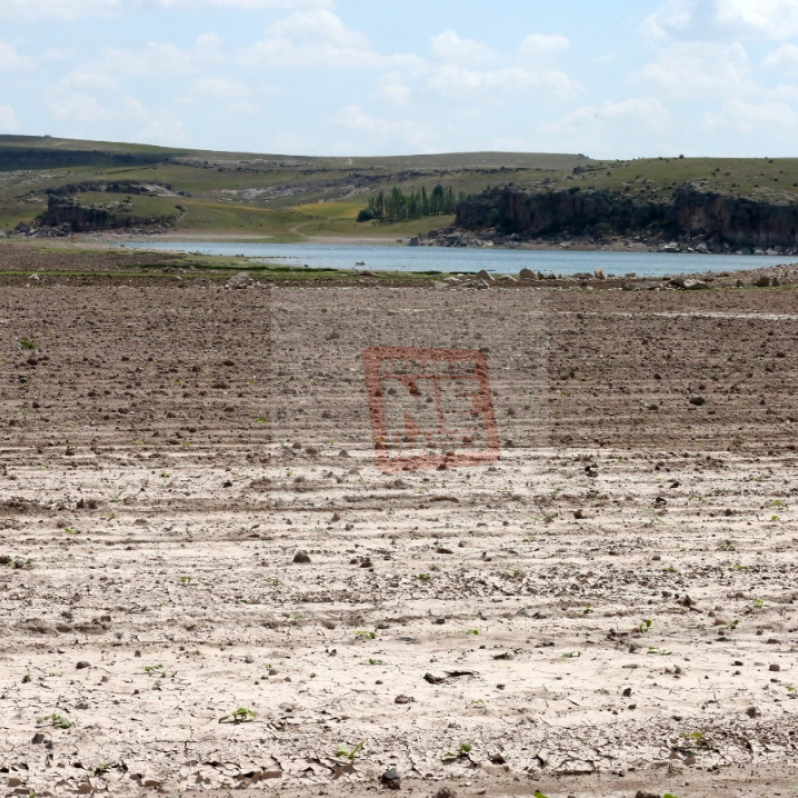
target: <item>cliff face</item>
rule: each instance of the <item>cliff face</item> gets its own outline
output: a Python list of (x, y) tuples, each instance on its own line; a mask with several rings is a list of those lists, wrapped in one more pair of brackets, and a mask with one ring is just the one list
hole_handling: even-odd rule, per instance
[(576, 190), (528, 194), (511, 189), (497, 190), (469, 199), (458, 207), (455, 225), (467, 229), (495, 227), (505, 233), (533, 237), (563, 233), (620, 234), (646, 233), (664, 237), (699, 236), (709, 241), (747, 247), (798, 247), (798, 205), (779, 205), (698, 191), (691, 186), (683, 186), (676, 192), (672, 204), (637, 200), (607, 191), (584, 192)]
[(66, 226), (73, 232), (87, 232), (114, 229), (138, 227), (146, 227), (155, 225), (164, 226), (171, 226), (175, 220), (174, 216), (155, 217), (151, 218), (137, 217), (132, 214), (118, 211), (113, 212), (108, 209), (82, 206), (76, 202), (51, 194), (48, 199), (48, 208), (45, 216), (42, 220), (43, 224), (49, 227), (58, 228)]

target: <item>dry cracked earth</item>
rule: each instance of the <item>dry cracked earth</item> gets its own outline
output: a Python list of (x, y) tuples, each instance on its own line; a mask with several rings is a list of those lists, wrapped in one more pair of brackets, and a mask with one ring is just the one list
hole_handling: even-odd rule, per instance
[[(0, 789), (3, 795), (232, 795), (238, 789), (270, 795), (364, 795), (394, 789), (420, 796), (680, 796), (788, 796), (798, 784), (797, 552), (798, 306), (794, 290), (616, 291), (276, 288), (232, 291), (207, 281), (76, 284), (56, 278), (2, 287), (0, 304)], [(502, 457), (491, 466), (383, 473), (376, 467), (361, 355), (373, 345), (482, 349), (487, 358)]]

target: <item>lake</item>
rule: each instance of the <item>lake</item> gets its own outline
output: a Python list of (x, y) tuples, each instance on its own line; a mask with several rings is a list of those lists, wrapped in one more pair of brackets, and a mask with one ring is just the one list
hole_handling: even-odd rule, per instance
[[(126, 242), (125, 247), (212, 255), (241, 256), (262, 259), (281, 264), (317, 268), (348, 269), (358, 268), (379, 271), (419, 272), (436, 271), (448, 273), (475, 272), (484, 269), (490, 272), (516, 274), (525, 267), (547, 274), (570, 275), (602, 268), (608, 275), (624, 276), (633, 273), (641, 277), (659, 277), (681, 273), (714, 272), (757, 268), (796, 260), (788, 257), (681, 254), (637, 252), (497, 249), (491, 248), (479, 249), (428, 247), (251, 243), (171, 241)], [(364, 261), (365, 266), (355, 266)]]

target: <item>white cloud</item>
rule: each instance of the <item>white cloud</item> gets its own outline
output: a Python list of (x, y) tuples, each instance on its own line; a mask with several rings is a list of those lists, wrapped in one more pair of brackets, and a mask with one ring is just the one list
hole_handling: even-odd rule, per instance
[(253, 103), (244, 100), (240, 100), (230, 105), (228, 110), (232, 113), (243, 115), (254, 115), (260, 112), (260, 107)]
[(161, 111), (156, 113), (139, 134), (140, 140), (159, 145), (173, 145), (186, 143), (187, 137), (182, 122), (173, 111)]
[(720, 113), (710, 118), (709, 122), (712, 127), (728, 130), (730, 127), (740, 133), (749, 134), (767, 134), (768, 138), (773, 136), (794, 141), (798, 131), (798, 113), (784, 102), (768, 101), (760, 103), (749, 103), (735, 99), (727, 102)]
[(91, 17), (119, 11), (122, 7), (121, 0), (34, 0), (0, 0), (0, 16), (19, 17), (37, 20), (62, 19), (73, 20), (85, 17)]
[(16, 114), (13, 108), (8, 105), (0, 105), (0, 133), (10, 133), (19, 131), (20, 127)]
[(432, 52), (437, 58), (449, 62), (472, 64), (491, 60), (495, 58), (496, 54), (491, 48), (472, 39), (461, 38), (454, 30), (450, 29), (440, 34), (432, 36)]
[(535, 33), (527, 36), (523, 41), (520, 47), (520, 52), (522, 56), (536, 59), (549, 58), (567, 50), (570, 44), (569, 39), (561, 35), (554, 35)]
[(307, 8), (328, 8), (334, 5), (333, 0), (147, 0), (149, 5), (169, 9), (193, 9), (207, 6), (227, 9), (248, 10), (263, 10), (273, 8), (295, 10)]
[(798, 2), (794, 0), (716, 0), (718, 22), (722, 25), (764, 35), (776, 39), (787, 39), (798, 35)]
[(44, 53), (44, 58), (55, 61), (62, 60), (66, 60), (72, 58), (76, 52), (70, 49), (48, 48)]
[(239, 50), (236, 59), (242, 66), (265, 66), (279, 68), (318, 68), (322, 67), (371, 69), (397, 67), (418, 67), (422, 60), (416, 55), (383, 56), (375, 52), (369, 45), (367, 38), (362, 33), (349, 29), (335, 13), (326, 9), (317, 9), (311, 11), (295, 13), (269, 26), (266, 37), (252, 46)]
[(109, 121), (116, 118), (116, 114), (103, 106), (94, 98), (85, 94), (75, 92), (70, 94), (60, 95), (49, 103), (50, 112), (58, 119), (73, 120), (84, 122), (94, 122)]
[(771, 99), (793, 101), (798, 101), (798, 87), (791, 85), (781, 84), (768, 91), (768, 95)]
[(726, 45), (707, 43), (677, 42), (667, 44), (661, 51), (658, 60), (644, 65), (637, 73), (657, 90), (666, 92), (671, 96), (690, 99), (751, 90), (752, 86), (747, 81), (749, 61), (746, 51), (737, 43)]
[[(554, 135), (559, 151), (592, 152), (605, 157), (608, 150), (628, 156), (632, 154), (651, 154), (646, 143), (666, 135), (674, 127), (671, 112), (658, 99), (642, 98), (630, 98), (623, 101), (584, 106), (567, 114), (556, 122), (542, 126)], [(636, 148), (638, 153), (629, 153)]]
[(762, 62), (766, 66), (781, 69), (798, 69), (798, 45), (789, 44), (783, 44), (766, 56)]
[(798, 0), (667, 0), (644, 23), (644, 31), (656, 38), (712, 39), (721, 36), (727, 36), (731, 33), (776, 39), (787, 39), (798, 35)]
[(391, 120), (373, 116), (364, 111), (358, 105), (349, 105), (339, 111), (331, 120), (335, 124), (353, 130), (364, 132), (377, 138), (384, 139), (402, 140), (422, 151), (429, 149), (431, 141), (436, 138), (433, 129), (428, 125), (422, 124), (410, 119), (396, 120)]
[(245, 85), (236, 81), (220, 77), (215, 77), (205, 76), (195, 80), (192, 86), (192, 91), (220, 98), (240, 98), (250, 96), (251, 92)]
[(34, 65), (33, 59), (20, 55), (14, 47), (0, 40), (0, 70), (24, 70), (31, 69)]
[(385, 102), (391, 105), (398, 106), (408, 105), (410, 101), (411, 91), (409, 87), (404, 83), (401, 75), (395, 73), (384, 76), (381, 82), (380, 87), (375, 96), (375, 100)]
[(67, 74), (60, 82), (60, 86), (70, 89), (78, 87), (88, 89), (115, 89), (118, 85), (118, 80), (106, 70), (76, 69)]
[(520, 100), (527, 99), (530, 92), (551, 96), (557, 99), (565, 99), (581, 91), (581, 86), (559, 70), (532, 71), (518, 66), (513, 66), (501, 69), (480, 71), (456, 66), (443, 66), (434, 71), (425, 84), (428, 89), (449, 99), (464, 101), (479, 98), (492, 102), (499, 102), (507, 95), (514, 95), (514, 99)]

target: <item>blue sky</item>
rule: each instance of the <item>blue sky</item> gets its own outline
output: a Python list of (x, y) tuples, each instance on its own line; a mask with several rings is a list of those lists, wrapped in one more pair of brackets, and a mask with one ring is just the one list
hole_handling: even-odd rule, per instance
[(623, 158), (657, 155), (798, 156), (798, 0), (573, 0), (556, 3), (533, 0), (437, 0), (390, 3), (379, 0), (0, 0), (0, 133), (23, 133), (240, 151), (320, 155), (379, 155), (482, 150), (581, 152), (592, 157)]

